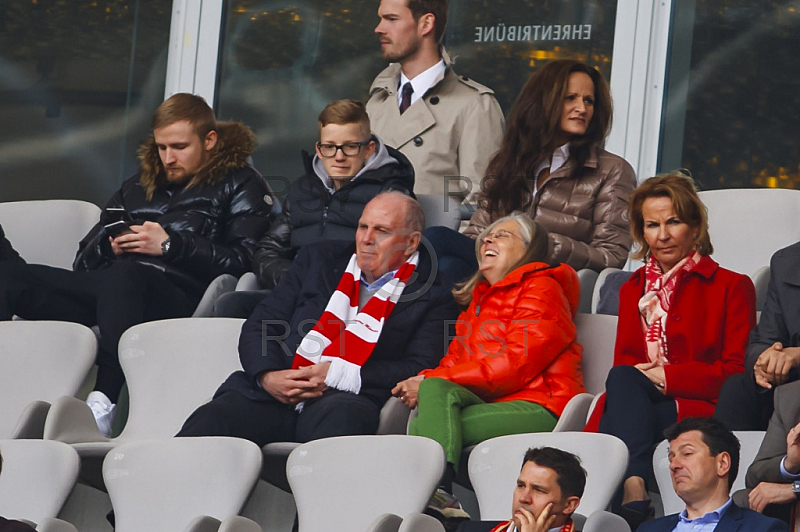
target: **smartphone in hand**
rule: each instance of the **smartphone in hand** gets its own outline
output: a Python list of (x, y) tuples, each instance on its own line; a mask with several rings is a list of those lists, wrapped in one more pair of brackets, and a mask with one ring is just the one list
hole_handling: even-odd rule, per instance
[(131, 231), (130, 226), (133, 222), (126, 210), (122, 208), (111, 208), (105, 209), (108, 221), (104, 226), (108, 235), (115, 238), (120, 235)]

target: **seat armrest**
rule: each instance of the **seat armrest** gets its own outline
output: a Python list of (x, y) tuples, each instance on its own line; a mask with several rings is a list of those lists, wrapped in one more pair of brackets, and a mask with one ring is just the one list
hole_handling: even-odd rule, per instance
[(553, 432), (581, 431), (586, 424), (588, 412), (595, 397), (594, 395), (586, 393), (581, 393), (571, 398), (561, 415), (556, 425), (553, 429)]
[(199, 516), (191, 521), (187, 526), (184, 532), (218, 532), (221, 522), (217, 519), (210, 516)]
[(61, 441), (68, 444), (98, 442), (107, 442), (111, 440), (104, 436), (97, 427), (92, 411), (84, 401), (70, 396), (62, 396), (53, 403), (47, 416), (44, 426), (44, 439)]
[(42, 439), (44, 431), (45, 422), (51, 405), (47, 402), (43, 401), (33, 401), (27, 405), (21, 414), (17, 424), (12, 434), (11, 439)]
[(262, 528), (254, 521), (242, 516), (236, 515), (223, 520), (220, 526), (218, 532), (263, 532)]
[(380, 411), (380, 419), (377, 434), (385, 435), (386, 434), (406, 434), (411, 411), (398, 397), (390, 397)]
[(70, 523), (56, 518), (44, 518), (36, 528), (36, 532), (78, 532), (77, 528)]
[(367, 528), (367, 532), (397, 532), (403, 520), (400, 516), (390, 513), (384, 513), (376, 518)]

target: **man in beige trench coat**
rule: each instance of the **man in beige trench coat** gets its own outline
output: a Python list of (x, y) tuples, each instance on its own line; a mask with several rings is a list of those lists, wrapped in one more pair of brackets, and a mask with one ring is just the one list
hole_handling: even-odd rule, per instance
[(373, 80), (367, 107), (374, 131), (389, 145), (399, 149), (412, 163), (416, 172), (415, 194), (449, 194), (461, 199), (478, 190), (491, 156), (498, 150), (503, 134), (504, 116), (492, 90), (468, 78), (455, 74), (450, 58), (440, 43), (446, 24), (447, 0), (381, 0), (378, 12), (380, 21), (375, 31), (380, 37), (383, 59), (392, 63)]

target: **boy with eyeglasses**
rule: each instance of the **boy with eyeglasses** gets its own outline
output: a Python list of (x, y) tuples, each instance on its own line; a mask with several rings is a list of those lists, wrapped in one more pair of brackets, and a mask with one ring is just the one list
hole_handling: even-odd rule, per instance
[(275, 219), (268, 232), (257, 245), (253, 261), (253, 269), (262, 290), (224, 294), (215, 304), (215, 315), (247, 318), (268, 290), (274, 288), (291, 263), (300, 247), (325, 240), (353, 241), (360, 216), (366, 204), (379, 193), (388, 190), (398, 190), (413, 196), (414, 168), (403, 154), (384, 143), (378, 136), (371, 133), (370, 121), (363, 103), (352, 100), (338, 100), (328, 104), (319, 115), (318, 123), (319, 137), (313, 157), (305, 151), (301, 152), (305, 173), (292, 184), (283, 205), (282, 211)]

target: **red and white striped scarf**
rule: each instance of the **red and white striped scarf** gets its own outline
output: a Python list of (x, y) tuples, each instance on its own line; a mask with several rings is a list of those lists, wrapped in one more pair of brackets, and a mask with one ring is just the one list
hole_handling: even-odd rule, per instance
[(351, 258), (345, 271), (321, 316), (314, 327), (302, 340), (293, 359), (293, 369), (328, 361), (332, 362), (325, 381), (329, 387), (358, 394), (361, 387), (360, 369), (371, 355), (385, 322), (401, 295), (418, 262), (418, 252), (415, 252), (395, 273), (394, 277), (380, 288), (367, 302), (360, 311), (358, 310), (361, 273), (355, 253)]
[(650, 256), (645, 266), (645, 277), (646, 283), (645, 292), (638, 304), (648, 357), (651, 362), (658, 362), (659, 367), (668, 364), (668, 347), (666, 339), (666, 325), (672, 299), (677, 281), (684, 275), (694, 269), (702, 257), (699, 253), (693, 252), (679, 262), (668, 272), (662, 273), (661, 269), (654, 257)]

